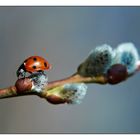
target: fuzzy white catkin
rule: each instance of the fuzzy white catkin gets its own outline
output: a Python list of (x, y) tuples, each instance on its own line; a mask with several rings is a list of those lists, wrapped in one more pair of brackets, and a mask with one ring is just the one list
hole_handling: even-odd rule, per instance
[(75, 83), (73, 84), (65, 84), (63, 87), (63, 89), (60, 94), (62, 94), (60, 95), (64, 97), (62, 98), (65, 98), (68, 102), (68, 104), (80, 104), (84, 98), (86, 94), (87, 90), (87, 88), (86, 84), (82, 83)]
[(126, 66), (127, 68), (128, 74), (131, 74), (135, 72), (137, 68), (137, 63), (139, 60), (139, 55), (137, 50), (134, 44), (129, 42), (127, 43), (123, 43), (119, 45), (118, 46), (114, 51), (115, 52), (115, 56), (113, 60), (113, 64), (122, 64)]
[(48, 83), (48, 79), (47, 75), (39, 73), (40, 74), (35, 73), (34, 75), (33, 73), (31, 77), (30, 77), (32, 80), (32, 90), (37, 92), (41, 92)]
[(108, 69), (112, 63), (112, 60), (114, 56), (113, 56), (114, 54), (112, 49), (111, 46), (110, 46), (106, 44), (102, 44), (104, 45), (98, 46), (90, 52), (89, 56), (88, 57), (78, 68), (78, 73), (81, 75), (86, 77), (87, 76), (96, 76), (101, 75), (107, 72)]

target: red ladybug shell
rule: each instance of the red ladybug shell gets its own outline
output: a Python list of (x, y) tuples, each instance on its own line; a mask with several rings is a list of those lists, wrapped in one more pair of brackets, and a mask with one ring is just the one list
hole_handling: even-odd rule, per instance
[(28, 58), (22, 63), (24, 63), (24, 67), (26, 72), (30, 72), (31, 73), (39, 71), (49, 70), (51, 67), (51, 66), (48, 62), (48, 61), (43, 58), (39, 56), (32, 56)]

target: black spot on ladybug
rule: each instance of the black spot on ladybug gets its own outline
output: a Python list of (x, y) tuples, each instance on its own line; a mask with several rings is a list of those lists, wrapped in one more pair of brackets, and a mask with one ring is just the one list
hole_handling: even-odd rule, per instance
[(45, 62), (44, 61), (44, 66), (47, 67), (47, 63)]
[(33, 66), (33, 69), (36, 69), (36, 66)]
[(35, 61), (37, 61), (37, 58), (35, 57), (32, 59)]

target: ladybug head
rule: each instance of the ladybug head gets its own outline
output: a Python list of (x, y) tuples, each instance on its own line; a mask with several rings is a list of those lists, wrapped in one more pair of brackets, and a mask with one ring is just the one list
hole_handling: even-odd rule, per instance
[(26, 74), (25, 69), (23, 63), (19, 68), (16, 73), (17, 77), (25, 77), (25, 72)]

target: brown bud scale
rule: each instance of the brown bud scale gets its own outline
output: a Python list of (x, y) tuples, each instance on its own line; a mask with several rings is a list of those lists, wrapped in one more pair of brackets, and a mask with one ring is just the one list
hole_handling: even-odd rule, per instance
[(112, 66), (111, 67), (108, 71), (107, 73), (108, 83), (113, 84), (117, 84), (125, 80), (128, 76), (128, 74), (126, 66), (125, 66), (121, 64), (116, 64)]
[(15, 84), (15, 86), (17, 90), (18, 93), (21, 93), (26, 92), (30, 90), (31, 90), (32, 86), (32, 81), (28, 78), (20, 78), (22, 79), (18, 79)]
[(52, 104), (62, 104), (66, 102), (66, 100), (61, 98), (61, 97), (54, 95), (51, 95), (47, 96), (47, 101)]

